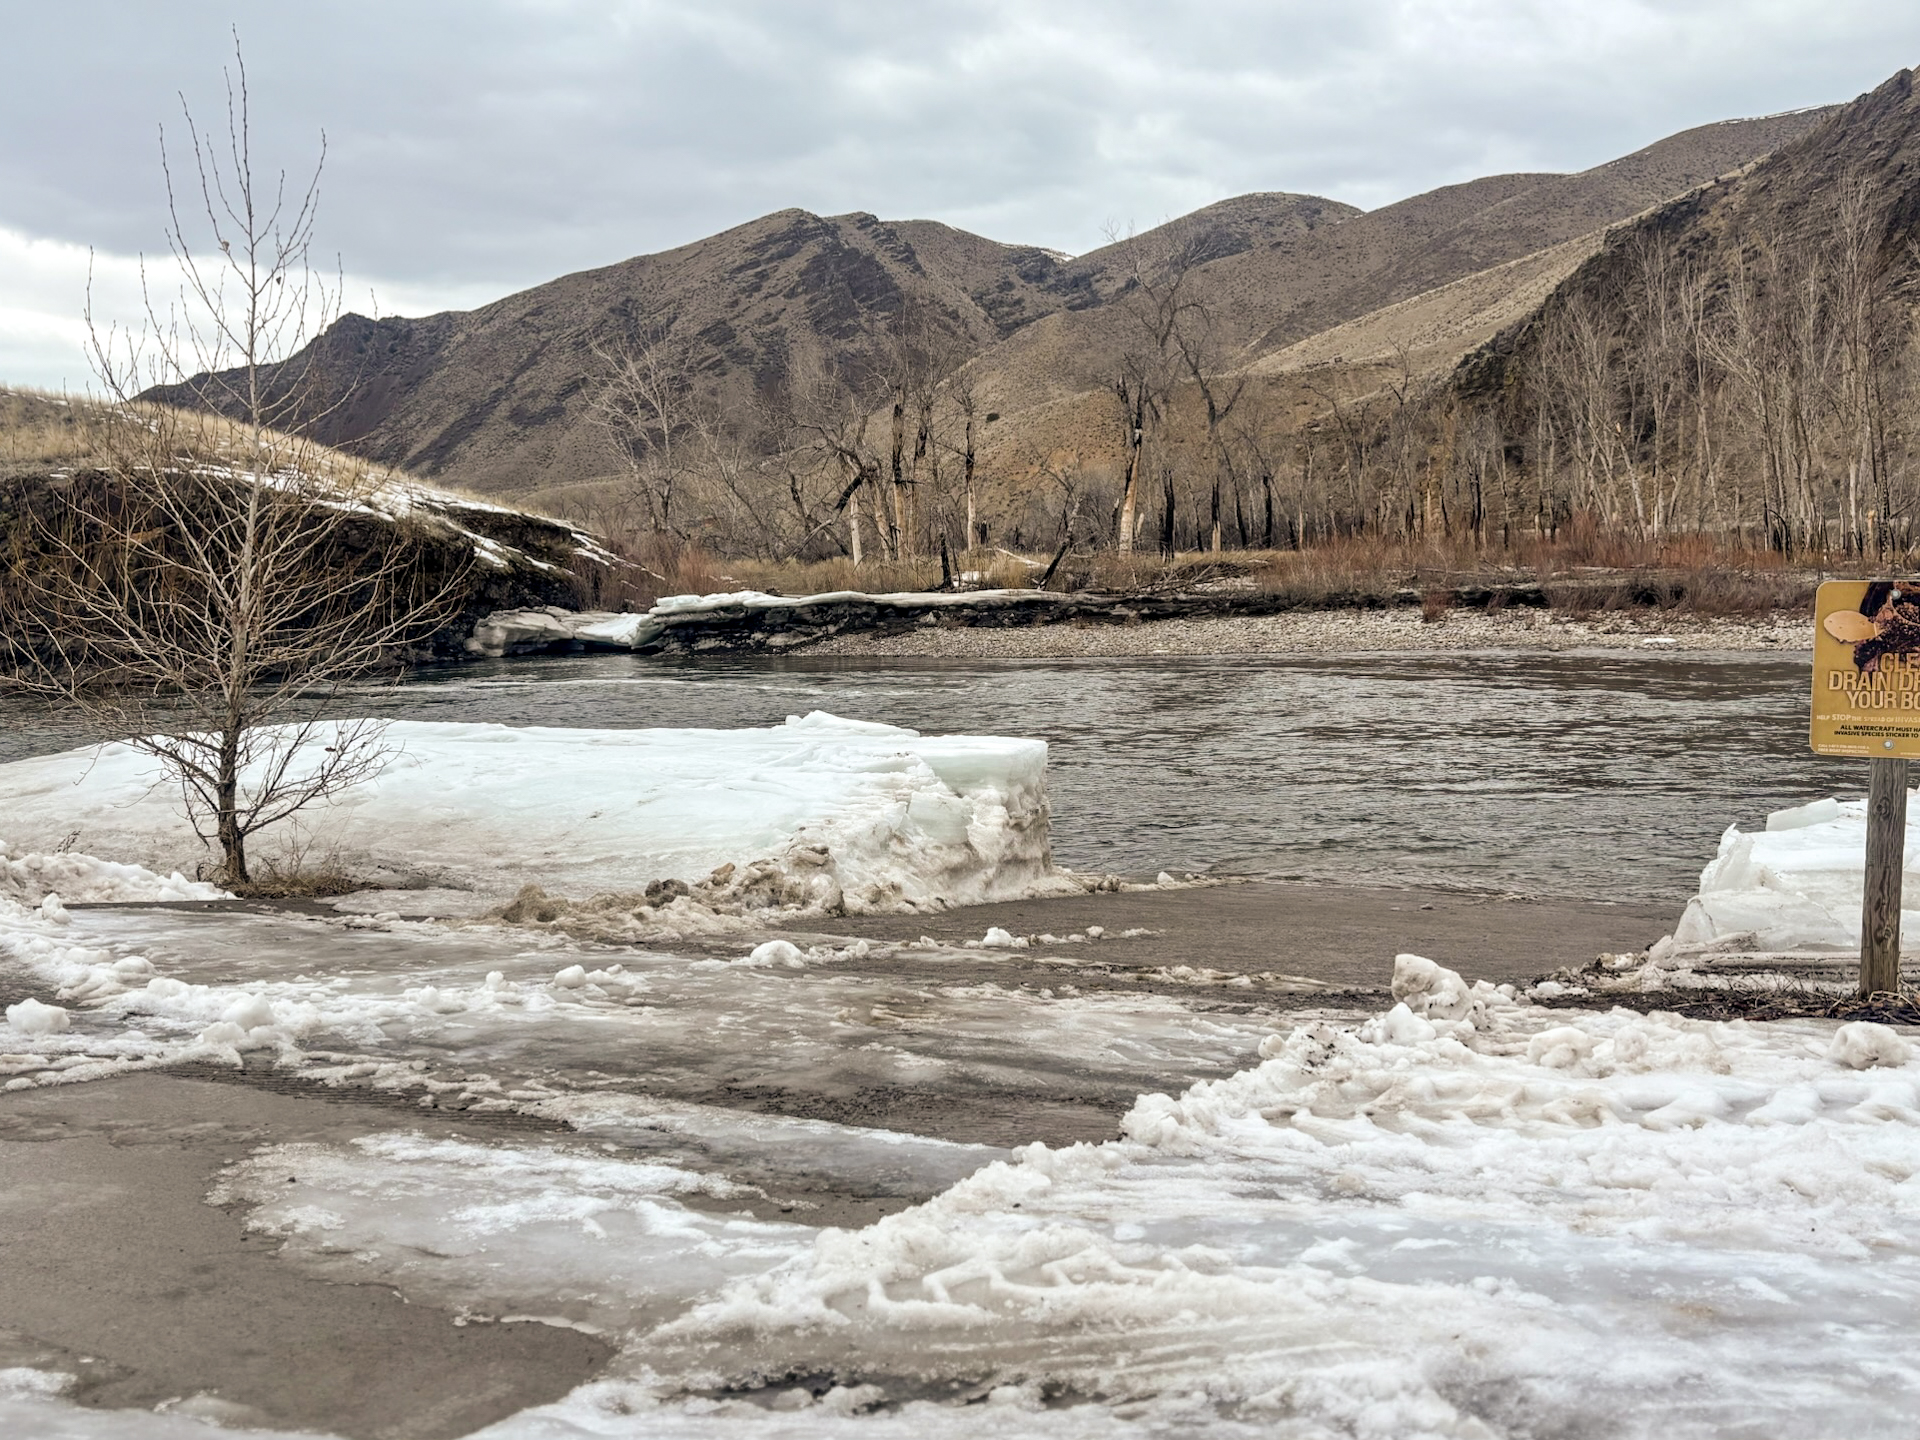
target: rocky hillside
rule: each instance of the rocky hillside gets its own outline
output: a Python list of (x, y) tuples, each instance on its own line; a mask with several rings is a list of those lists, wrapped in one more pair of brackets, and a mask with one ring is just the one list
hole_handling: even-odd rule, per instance
[[(684, 247), (561, 278), (470, 312), (374, 321), (349, 315), (317, 342), (329, 384), (352, 397), (321, 422), (321, 438), (382, 462), (493, 496), (540, 494), (615, 474), (620, 461), (588, 415), (606, 368), (595, 351), (665, 335), (682, 347), (697, 384), (732, 406), (808, 374), (856, 375), (881, 363), (888, 333), (907, 315), (929, 348), (942, 351), (992, 420), (981, 433), (985, 483), (1010, 484), (1063, 451), (1082, 463), (1110, 462), (1118, 445), (1109, 389), (1135, 325), (1120, 303), (1134, 261), (1176, 232), (1194, 266), (1192, 290), (1214, 317), (1223, 355), (1276, 389), (1278, 407), (1311, 407), (1328, 386), (1288, 387), (1285, 378), (1307, 368), (1357, 364), (1356, 386), (1381, 355), (1418, 351), (1423, 365), (1444, 367), (1503, 327), (1597, 248), (1602, 230), (1802, 137), (1823, 115), (1811, 112), (1699, 127), (1578, 175), (1505, 175), (1449, 186), (1367, 214), (1319, 197), (1274, 193), (1237, 197), (1076, 259), (985, 239), (938, 223), (783, 211)], [(188, 391), (154, 397), (185, 403)]]
[(1744, 262), (1751, 265), (1762, 249), (1800, 250), (1831, 274), (1837, 262), (1847, 192), (1855, 191), (1861, 204), (1862, 248), (1888, 293), (1912, 299), (1920, 284), (1920, 98), (1915, 71), (1904, 70), (1851, 104), (1819, 112), (1819, 123), (1743, 172), (1683, 194), (1610, 231), (1542, 302), (1518, 314), (1474, 356), (1463, 378), (1471, 389), (1492, 387), (1534, 360), (1545, 329), (1557, 315), (1583, 302), (1609, 314), (1636, 291), (1636, 256), (1656, 242), (1724, 289)]
[[(882, 340), (890, 320), (910, 308), (933, 342), (963, 358), (978, 355), (1042, 316), (1100, 306), (1114, 283), (1101, 257), (1079, 262), (1033, 247), (1005, 245), (927, 220), (887, 224), (865, 214), (824, 217), (789, 209), (682, 248), (564, 277), (477, 310), (416, 319), (344, 317), (320, 341), (323, 371), (352, 399), (322, 420), (318, 437), (385, 463), (486, 493), (509, 495), (591, 479), (608, 472), (615, 458), (586, 416), (594, 381), (605, 365), (594, 351), (668, 334), (687, 345), (703, 381), (735, 401), (777, 385), (796, 370), (857, 366)], [(1312, 197), (1266, 195), (1229, 202), (1207, 219), (1207, 241), (1223, 255), (1356, 212)], [(185, 387), (153, 392), (157, 400), (188, 404), (193, 392)]]
[[(1697, 127), (1600, 167), (1572, 175), (1528, 174), (1497, 176), (1436, 190), (1331, 225), (1281, 237), (1201, 267), (1197, 293), (1225, 322), (1234, 362), (1270, 378), (1317, 363), (1363, 364), (1402, 349), (1417, 350), (1420, 369), (1444, 368), (1525, 311), (1599, 245), (1604, 228), (1734, 170), (1807, 133), (1828, 111), (1811, 111)], [(995, 440), (1007, 462), (1068, 448), (1088, 457), (1110, 452), (1115, 428), (1105, 388), (1131, 321), (1110, 306), (1101, 311), (1057, 315), (1000, 344), (973, 362), (982, 400), (1009, 420)], [(1111, 263), (1112, 250), (1082, 256), (1081, 264)]]

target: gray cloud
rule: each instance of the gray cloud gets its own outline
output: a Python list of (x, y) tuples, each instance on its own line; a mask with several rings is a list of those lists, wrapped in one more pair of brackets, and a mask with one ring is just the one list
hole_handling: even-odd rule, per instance
[(181, 90), (203, 121), (219, 119), (230, 20), (238, 20), (254, 87), (257, 156), (298, 169), (310, 163), (322, 127), (329, 139), (321, 236), (350, 266), (418, 304), (505, 292), (569, 271), (683, 243), (782, 206), (941, 219), (999, 238), (1083, 251), (1111, 224), (1148, 224), (1227, 195), (1271, 188), (1316, 192), (1370, 208), (1433, 186), (1507, 169), (1582, 169), (1697, 123), (1849, 98), (1920, 56), (1920, 14), (1872, 0), (1687, 0), (1568, 4), (1558, 0), (1215, 0), (1187, 7), (1136, 0), (924, 0), (921, 4), (754, 0), (357, 0), (303, 7), (69, 2), (10, 15), (11, 81), (0, 95), (0, 228), (123, 254), (164, 248), (155, 126), (177, 131)]

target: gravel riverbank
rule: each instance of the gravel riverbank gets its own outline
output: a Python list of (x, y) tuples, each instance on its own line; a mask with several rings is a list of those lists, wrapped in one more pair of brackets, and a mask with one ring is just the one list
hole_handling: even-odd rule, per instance
[(1387, 610), (1347, 610), (1146, 622), (1124, 625), (1067, 624), (1010, 628), (927, 626), (901, 635), (843, 634), (805, 647), (806, 654), (833, 657), (918, 658), (1108, 658), (1165, 655), (1200, 655), (1576, 649), (1728, 651), (1787, 653), (1812, 650), (1812, 619), (1796, 610), (1753, 619), (1700, 618), (1669, 612), (1618, 612), (1581, 618), (1546, 610), (1448, 611), (1435, 623), (1426, 623), (1415, 607)]

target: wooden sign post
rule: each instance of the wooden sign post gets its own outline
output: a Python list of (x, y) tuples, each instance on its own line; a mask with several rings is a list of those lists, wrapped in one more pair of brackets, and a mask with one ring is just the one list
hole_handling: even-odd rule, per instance
[(1859, 994), (1898, 991), (1909, 758), (1920, 755), (1920, 581), (1832, 581), (1820, 585), (1817, 600), (1810, 745), (1819, 754), (1871, 759), (1864, 875)]
[(1908, 760), (1874, 758), (1871, 763), (1863, 902), (1859, 991), (1862, 996), (1898, 991), (1904, 855), (1908, 804)]

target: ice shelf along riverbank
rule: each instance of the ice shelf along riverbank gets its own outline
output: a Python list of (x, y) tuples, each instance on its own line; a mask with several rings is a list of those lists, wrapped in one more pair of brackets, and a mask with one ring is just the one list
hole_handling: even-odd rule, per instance
[[(467, 905), (503, 899), (530, 882), (581, 898), (602, 891), (640, 897), (652, 882), (673, 881), (705, 910), (729, 913), (768, 906), (828, 913), (940, 907), (1072, 889), (1050, 861), (1045, 742), (988, 736), (944, 736), (815, 713), (765, 729), (574, 729), (400, 721), (386, 727), (392, 757), (377, 775), (258, 834), (250, 844), (255, 862), (296, 853), (398, 889), (467, 892), (438, 902)], [(162, 784), (154, 761), (125, 745), (114, 745), (0, 765), (0, 839), (20, 850), (51, 850), (62, 843), (101, 857), (191, 873), (212, 858), (179, 811), (177, 788)]]

